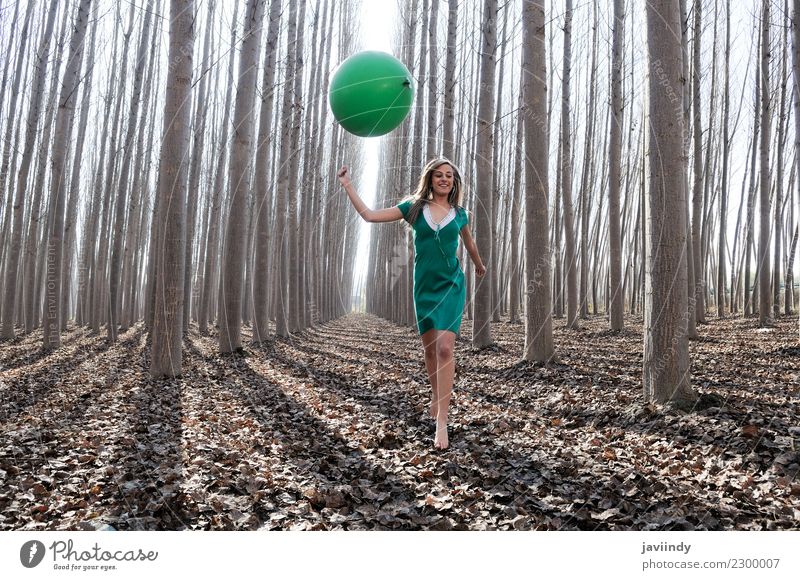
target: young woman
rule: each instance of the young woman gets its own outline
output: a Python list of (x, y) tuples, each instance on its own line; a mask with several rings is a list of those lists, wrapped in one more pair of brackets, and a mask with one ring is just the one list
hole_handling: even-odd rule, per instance
[(424, 350), (426, 367), (433, 391), (430, 413), (436, 422), (435, 448), (444, 449), (448, 446), (447, 421), (455, 369), (453, 355), (455, 339), (459, 334), (466, 293), (464, 277), (456, 252), (460, 236), (475, 266), (476, 276), (483, 276), (486, 271), (468, 227), (468, 214), (462, 207), (463, 183), (457, 168), (446, 158), (432, 159), (425, 167), (416, 189), (410, 198), (393, 207), (376, 210), (369, 209), (360, 198), (350, 182), (347, 166), (343, 166), (337, 174), (353, 205), (363, 219), (369, 222), (388, 222), (405, 219), (412, 228), (415, 247), (414, 274), (414, 302), (417, 324)]

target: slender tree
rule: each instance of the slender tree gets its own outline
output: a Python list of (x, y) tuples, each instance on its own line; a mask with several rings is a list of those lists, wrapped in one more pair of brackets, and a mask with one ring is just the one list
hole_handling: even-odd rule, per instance
[(254, 317), (253, 338), (254, 342), (261, 342), (268, 337), (270, 290), (269, 269), (269, 257), (272, 239), (272, 230), (271, 217), (272, 201), (269, 195), (271, 190), (268, 167), (268, 159), (273, 143), (271, 135), (272, 129), (273, 106), (275, 98), (275, 75), (278, 50), (278, 37), (280, 25), (280, 0), (271, 0), (269, 9), (263, 82), (261, 92), (261, 107), (256, 154), (255, 189), (256, 205), (256, 239), (254, 273)]
[(769, 250), (770, 222), (770, 189), (771, 183), (769, 157), (771, 127), (769, 74), (770, 40), (769, 30), (770, 14), (770, 0), (762, 0), (761, 43), (761, 129), (760, 154), (759, 236), (758, 253), (759, 311), (759, 325), (763, 327), (771, 324), (770, 299), (771, 301), (770, 282), (771, 276)]
[(203, 50), (199, 70), (199, 84), (197, 92), (192, 130), (191, 162), (189, 170), (187, 215), (185, 265), (183, 329), (184, 333), (188, 332), (192, 302), (192, 267), (194, 250), (195, 226), (197, 214), (202, 162), (205, 146), (208, 107), (206, 103), (208, 94), (209, 61), (212, 44), (211, 39), (212, 25), (215, 20), (214, 16), (216, 7), (214, 0), (210, 0), (208, 4), (206, 28), (204, 35)]
[(251, 152), (254, 121), (254, 104), (256, 76), (264, 9), (264, 0), (249, 0), (245, 16), (233, 125), (233, 138), (230, 154), (230, 175), (231, 197), (224, 243), (221, 283), (221, 293), (224, 300), (219, 317), (219, 345), (222, 353), (228, 353), (242, 349), (241, 334), (243, 282), (245, 253), (246, 217), (246, 202), (250, 192)]
[(573, 329), (578, 328), (578, 299), (577, 258), (575, 240), (572, 194), (572, 153), (570, 111), (571, 54), (572, 8), (572, 0), (566, 0), (564, 28), (563, 68), (562, 83), (561, 107), (560, 161), (559, 166), (564, 225), (565, 251), (564, 258), (566, 267), (567, 305), (567, 327)]
[(609, 164), (609, 239), (610, 261), (610, 328), (615, 331), (621, 331), (624, 326), (624, 296), (621, 267), (622, 260), (619, 199), (622, 116), (622, 67), (624, 36), (624, 0), (614, 0), (613, 38), (612, 46), (611, 113)]
[(526, 282), (525, 297), (526, 311), (524, 359), (529, 361), (548, 362), (554, 357), (552, 329), (551, 269), (548, 229), (548, 138), (546, 96), (546, 54), (543, 0), (532, 0), (523, 4), (523, 96), (526, 105), (523, 111), (525, 127), (525, 252)]
[(716, 292), (717, 314), (720, 319), (726, 316), (725, 306), (726, 286), (726, 252), (727, 204), (729, 195), (728, 188), (728, 169), (730, 142), (729, 132), (730, 52), (730, 0), (726, 0), (726, 32), (724, 64), (725, 86), (723, 93), (722, 145), (723, 149), (722, 158), (719, 224), (718, 233), (717, 271)]
[[(137, 131), (137, 119), (139, 112), (147, 51), (149, 44), (149, 28), (152, 14), (153, 0), (149, 0), (144, 13), (144, 20), (139, 44), (136, 57), (133, 84), (133, 90), (128, 117), (129, 126), (124, 138), (121, 169), (115, 205), (115, 214), (113, 235), (114, 241), (112, 249), (110, 266), (109, 317), (107, 328), (107, 334), (109, 342), (115, 342), (117, 338), (120, 309), (121, 279), (124, 246), (123, 241), (125, 234), (125, 218), (128, 200), (127, 196), (129, 176), (134, 150), (134, 137)], [(131, 191), (132, 197), (136, 193)], [(138, 128), (142, 131), (143, 127)]]
[(52, 155), (51, 196), (51, 214), (48, 225), (49, 235), (47, 252), (46, 296), (43, 315), (43, 349), (54, 349), (60, 347), (61, 317), (67, 315), (60, 310), (62, 305), (61, 298), (62, 266), (64, 245), (63, 239), (65, 204), (66, 175), (64, 169), (66, 164), (67, 146), (71, 136), (76, 98), (78, 76), (81, 65), (81, 54), (88, 22), (91, 0), (81, 0), (75, 20), (66, 67), (61, 85)]
[(180, 376), (182, 369), (182, 325), (185, 264), (184, 254), (186, 211), (185, 204), (188, 175), (188, 150), (190, 130), (192, 73), (194, 41), (195, 9), (194, 0), (170, 0), (169, 66), (167, 79), (161, 157), (158, 184), (158, 209), (156, 213), (158, 220), (153, 226), (157, 228), (156, 243), (151, 250), (151, 260), (157, 260), (155, 286), (150, 374), (155, 378)]
[(680, 26), (680, 8), (678, 0), (651, 0), (646, 4), (649, 66), (649, 182), (647, 211), (649, 224), (647, 231), (645, 286), (643, 386), (646, 401), (682, 403), (694, 401), (696, 396), (690, 385), (688, 338), (686, 332), (688, 300), (686, 277), (685, 247), (687, 233), (685, 228), (686, 194), (681, 166), (684, 162), (682, 139), (684, 135), (682, 105), (682, 52), (680, 38), (675, 35)]
[[(480, 85), (477, 118), (478, 126), (476, 138), (476, 185), (475, 232), (479, 252), (488, 268), (495, 267), (492, 252), (491, 234), (493, 225), (491, 222), (492, 208), (493, 133), (495, 66), (497, 0), (484, 0), (481, 29)], [(475, 283), (473, 330), (473, 347), (480, 348), (488, 346), (492, 341), (490, 320), (493, 301), (492, 296), (491, 276), (485, 276)]]
[[(792, 25), (792, 59), (794, 98), (793, 105), (794, 109), (795, 133), (795, 152), (794, 150), (795, 167), (800, 166), (798, 159), (800, 156), (800, 0), (793, 0), (791, 27)], [(787, 269), (787, 281), (791, 276), (791, 271), (795, 256), (795, 249), (797, 245), (798, 235), (798, 230), (796, 225), (793, 239), (792, 250), (790, 254), (789, 265)], [(795, 174), (798, 181), (796, 192), (797, 197), (800, 201), (800, 170), (796, 170)], [(798, 335), (800, 339), (800, 316), (798, 319)]]
[(700, 58), (702, 31), (701, 19), (702, 11), (702, 0), (694, 0), (693, 10), (694, 14), (694, 39), (692, 57), (693, 66), (692, 97), (694, 156), (693, 183), (691, 225), (691, 242), (694, 278), (694, 287), (690, 292), (694, 306), (695, 320), (701, 323), (704, 319), (704, 306), (703, 295), (705, 291), (703, 276), (701, 233), (703, 194), (702, 123), (700, 73), (701, 62)]
[[(289, 197), (296, 194), (289, 189), (290, 176), (289, 171), (290, 156), (294, 153), (290, 149), (293, 112), (291, 105), (292, 91), (288, 85), (284, 87), (281, 108), (281, 126), (283, 130), (280, 142), (280, 154), (278, 162), (278, 175), (276, 188), (275, 227), (274, 262), (278, 273), (274, 278), (274, 290), (276, 314), (276, 334), (280, 337), (288, 337), (290, 329), (289, 324), (289, 302), (290, 298), (289, 287), (289, 253), (290, 247), (287, 223), (288, 215)], [(296, 56), (294, 42), (296, 38), (297, 20), (297, 0), (290, 0), (287, 34), (287, 58), (285, 72), (285, 79), (292, 79), (296, 65)]]
[[(779, 81), (778, 89), (779, 99), (776, 143), (775, 170), (776, 178), (774, 192), (775, 207), (774, 212), (774, 266), (772, 270), (772, 288), (773, 314), (776, 319), (780, 314), (780, 295), (782, 251), (783, 223), (784, 157), (786, 117), (786, 101), (788, 33), (787, 27), (784, 27), (781, 42), (781, 51)], [(784, 13), (788, 14), (788, 0), (784, 0)]]
[(453, 160), (455, 138), (453, 131), (455, 119), (454, 110), (456, 56), (457, 50), (458, 8), (458, 0), (448, 0), (448, 19), (446, 53), (445, 75), (443, 91), (444, 97), (442, 114), (443, 118), (443, 124), (442, 135), (443, 139), (442, 152), (444, 156)]
[(232, 96), (232, 91), (234, 84), (234, 62), (237, 26), (238, 4), (236, 2), (231, 27), (231, 39), (228, 54), (228, 63), (226, 79), (226, 89), (220, 133), (216, 158), (217, 164), (214, 173), (214, 181), (211, 189), (210, 214), (206, 246), (204, 270), (198, 322), (200, 334), (208, 334), (208, 324), (213, 301), (215, 273), (219, 260), (218, 243), (223, 193), (223, 188), (225, 172), (225, 162), (228, 157), (225, 153), (225, 148), (228, 142), (228, 136)]

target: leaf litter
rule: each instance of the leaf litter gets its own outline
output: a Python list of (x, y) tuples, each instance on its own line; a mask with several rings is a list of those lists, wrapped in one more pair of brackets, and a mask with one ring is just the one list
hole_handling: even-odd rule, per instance
[(0, 529), (13, 530), (372, 530), (771, 530), (800, 528), (800, 426), (799, 421), (800, 361), (796, 355), (797, 318), (780, 318), (770, 333), (759, 332), (755, 319), (716, 319), (698, 328), (703, 339), (690, 342), (692, 383), (704, 402), (689, 412), (643, 402), (641, 385), (642, 319), (629, 318), (624, 333), (609, 333), (602, 317), (591, 317), (576, 331), (554, 324), (558, 361), (546, 366), (520, 361), (525, 333), (521, 324), (495, 323), (491, 348), (473, 350), (468, 320), (455, 348), (456, 375), (450, 413), (449, 450), (433, 449), (434, 424), (427, 416), (431, 392), (416, 331), (365, 314), (352, 314), (286, 338), (252, 346), (246, 328), (244, 353), (220, 356), (215, 335), (201, 336), (193, 328), (185, 339), (182, 378), (155, 381), (149, 377), (149, 346), (141, 324), (127, 330), (113, 346), (82, 328), (70, 328), (60, 350), (42, 354), (38, 333), (0, 344)]

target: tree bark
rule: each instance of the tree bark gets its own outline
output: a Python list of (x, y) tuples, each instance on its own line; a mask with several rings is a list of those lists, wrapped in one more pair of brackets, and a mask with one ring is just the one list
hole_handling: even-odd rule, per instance
[(728, 168), (730, 140), (729, 135), (729, 129), (730, 55), (730, 0), (726, 0), (726, 15), (725, 74), (725, 85), (723, 97), (723, 131), (722, 144), (723, 148), (719, 222), (717, 261), (717, 275), (716, 292), (717, 312), (718, 318), (724, 318), (726, 314), (725, 304), (726, 290), (726, 253), (727, 205), (729, 196), (728, 189)]
[(570, 111), (571, 56), (572, 0), (566, 0), (564, 30), (564, 47), (562, 84), (561, 133), (560, 171), (561, 195), (563, 210), (565, 249), (566, 284), (567, 295), (566, 324), (567, 328), (578, 329), (578, 295), (577, 260), (574, 225), (574, 213), (572, 199), (572, 155)]
[[(792, 29), (792, 59), (794, 95), (793, 106), (794, 110), (795, 132), (795, 166), (800, 168), (799, 155), (800, 157), (800, 0), (793, 0), (791, 25)], [(787, 269), (787, 280), (793, 281), (791, 277), (798, 237), (798, 229), (796, 225), (790, 254), (789, 265)], [(800, 169), (795, 172), (797, 180), (797, 187), (795, 193), (800, 200)], [(798, 333), (800, 336), (800, 316), (798, 322)]]
[(649, 172), (647, 250), (645, 280), (646, 287), (643, 377), (644, 398), (648, 402), (666, 402), (681, 403), (692, 402), (696, 397), (690, 385), (688, 338), (686, 332), (688, 300), (686, 277), (685, 247), (687, 233), (685, 228), (686, 194), (682, 166), (684, 159), (683, 153), (684, 117), (682, 109), (682, 59), (680, 39), (673, 33), (680, 28), (680, 8), (678, 0), (650, 0), (646, 6), (649, 65)]
[(228, 61), (226, 90), (218, 149), (216, 157), (217, 163), (211, 195), (210, 221), (206, 247), (203, 282), (198, 325), (200, 334), (207, 334), (211, 308), (215, 287), (214, 283), (219, 257), (219, 231), (223, 204), (222, 200), (225, 174), (226, 146), (228, 142), (228, 135), (232, 95), (232, 91), (234, 84), (234, 65), (238, 9), (238, 3), (235, 3), (231, 29), (231, 38), (228, 56)]
[[(134, 136), (137, 130), (137, 122), (141, 100), (141, 95), (149, 36), (149, 31), (153, 2), (150, 0), (144, 12), (144, 21), (136, 57), (133, 85), (133, 90), (128, 117), (128, 126), (123, 144), (124, 150), (115, 209), (115, 223), (113, 231), (114, 241), (111, 256), (110, 268), (109, 317), (107, 328), (107, 335), (109, 342), (116, 342), (118, 329), (121, 297), (121, 272), (123, 257), (123, 241), (125, 234), (125, 220), (129, 174), (134, 152)], [(138, 130), (143, 131), (145, 127), (141, 126)], [(131, 196), (135, 196), (136, 192), (131, 191)]]
[(278, 37), (280, 25), (280, 0), (271, 0), (268, 18), (269, 24), (266, 41), (266, 49), (263, 80), (261, 94), (261, 108), (256, 157), (255, 191), (256, 201), (256, 241), (254, 271), (254, 312), (253, 341), (257, 343), (264, 341), (268, 336), (270, 291), (269, 268), (269, 257), (271, 249), (272, 217), (272, 200), (270, 196), (271, 184), (269, 179), (268, 160), (273, 140), (271, 136), (272, 128), (273, 105), (276, 95), (275, 80), (276, 62), (278, 51)]
[(703, 304), (702, 295), (704, 291), (703, 276), (701, 233), (703, 193), (702, 119), (701, 113), (700, 76), (701, 62), (700, 58), (702, 29), (702, 0), (694, 0), (693, 10), (694, 14), (694, 35), (692, 59), (693, 76), (692, 87), (693, 135), (694, 152), (693, 159), (693, 182), (691, 227), (692, 269), (694, 273), (694, 284), (690, 294), (690, 304), (694, 309), (696, 321), (703, 321)]
[(769, 163), (769, 156), (771, 125), (770, 108), (769, 65), (770, 45), (769, 25), (770, 17), (770, 0), (763, 0), (762, 19), (761, 59), (761, 131), (760, 154), (760, 186), (759, 209), (760, 224), (758, 254), (759, 308), (759, 327), (771, 325), (770, 299), (771, 301), (770, 283), (771, 269), (769, 251), (770, 221), (770, 189), (771, 181)]
[(250, 157), (254, 120), (253, 116), (256, 79), (256, 68), (259, 53), (264, 7), (264, 0), (248, 0), (244, 26), (233, 125), (233, 137), (230, 154), (230, 176), (231, 198), (223, 248), (222, 295), (224, 301), (219, 318), (219, 346), (222, 354), (242, 350), (241, 336), (243, 280), (245, 256), (246, 215), (247, 201), (250, 191)]
[(47, 248), (46, 293), (43, 320), (43, 348), (48, 350), (60, 347), (61, 317), (65, 315), (61, 310), (61, 288), (63, 252), (63, 237), (65, 205), (65, 181), (64, 168), (66, 164), (67, 145), (71, 136), (77, 88), (78, 76), (81, 65), (81, 57), (88, 20), (91, 0), (81, 0), (74, 25), (67, 64), (61, 85), (52, 155), (51, 196), (53, 212), (49, 220), (49, 238)]
[(444, 91), (444, 100), (442, 114), (443, 118), (442, 143), (442, 153), (446, 158), (451, 159), (454, 153), (454, 143), (456, 139), (452, 132), (455, 123), (454, 110), (455, 79), (457, 30), (458, 24), (458, 0), (448, 0), (448, 19)]
[(613, 331), (622, 331), (624, 326), (624, 293), (622, 285), (621, 260), (620, 214), (619, 199), (622, 115), (622, 67), (624, 35), (624, 0), (614, 0), (614, 16), (612, 50), (611, 112), (613, 116), (610, 129), (609, 172), (609, 239), (610, 261), (610, 326)]
[[(287, 209), (290, 196), (296, 193), (289, 190), (290, 177), (289, 172), (291, 129), (293, 113), (291, 105), (292, 92), (288, 84), (284, 88), (281, 108), (281, 125), (283, 132), (281, 138), (278, 176), (276, 191), (275, 227), (276, 241), (274, 245), (275, 255), (274, 259), (277, 271), (274, 282), (275, 286), (274, 293), (276, 301), (276, 334), (280, 337), (289, 337), (289, 312), (290, 288), (288, 259), (290, 247), (286, 222), (288, 215)], [(289, 8), (289, 17), (287, 31), (287, 40), (288, 46), (285, 79), (292, 79), (295, 68), (295, 53), (293, 44), (296, 38), (297, 18), (297, 0), (291, 0)]]
[[(476, 152), (476, 189), (475, 234), (478, 249), (487, 268), (495, 268), (492, 252), (492, 197), (493, 137), (492, 124), (495, 104), (494, 99), (497, 0), (485, 0), (481, 28), (480, 84), (477, 117), (478, 125)], [(491, 276), (484, 276), (476, 281), (474, 300), (473, 337), (473, 348), (483, 348), (492, 343), (490, 320), (493, 301), (492, 296)]]
[(552, 329), (551, 268), (548, 228), (548, 206), (549, 202), (548, 175), (547, 102), (545, 33), (543, 0), (532, 0), (523, 4), (523, 85), (525, 136), (525, 179), (526, 195), (525, 218), (526, 304), (526, 332), (524, 354), (524, 360), (546, 363), (554, 357)]
[(158, 228), (157, 242), (150, 259), (158, 259), (156, 271), (150, 375), (155, 378), (181, 376), (182, 367), (182, 329), (185, 252), (186, 193), (188, 174), (188, 149), (190, 132), (192, 71), (194, 40), (195, 11), (194, 0), (170, 0), (169, 70), (167, 78), (161, 158), (158, 183), (159, 222), (153, 225)]

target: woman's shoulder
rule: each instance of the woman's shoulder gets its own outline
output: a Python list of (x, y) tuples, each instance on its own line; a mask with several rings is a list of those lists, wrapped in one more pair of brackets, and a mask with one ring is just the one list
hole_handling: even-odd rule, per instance
[(414, 199), (410, 197), (407, 197), (400, 200), (396, 205), (402, 213), (404, 218), (407, 217), (408, 213), (413, 205), (414, 203)]

